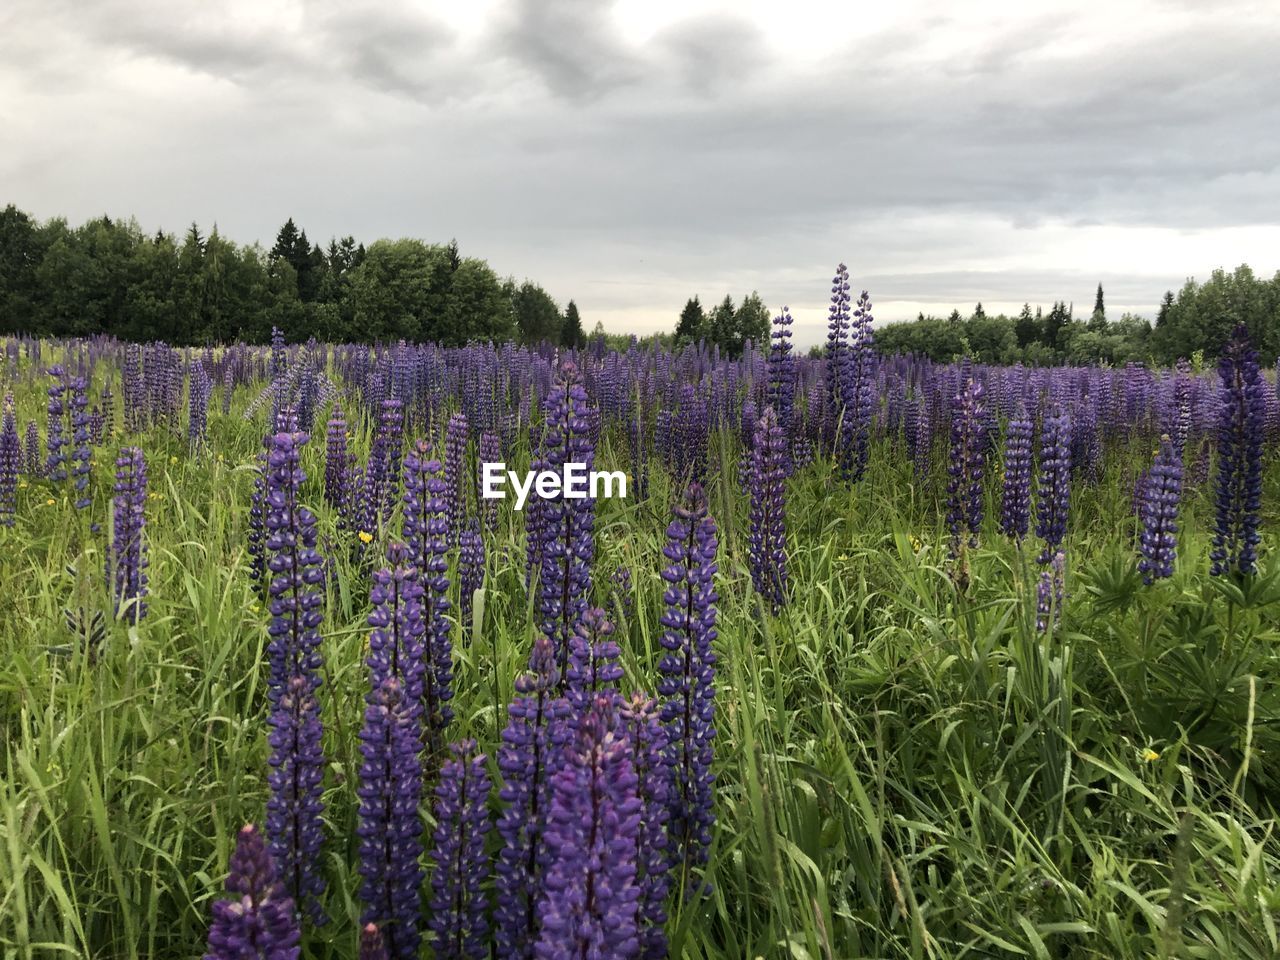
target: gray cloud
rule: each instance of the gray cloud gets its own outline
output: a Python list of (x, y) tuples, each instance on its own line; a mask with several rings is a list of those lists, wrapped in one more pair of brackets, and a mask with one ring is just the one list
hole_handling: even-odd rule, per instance
[[(651, 308), (659, 326), (688, 294), (759, 289), (771, 304), (823, 298), (831, 264), (845, 257), (879, 301), (954, 303), (1088, 298), (1102, 271), (1124, 302), (1154, 306), (1161, 291), (1243, 249), (1261, 272), (1275, 270), (1273, 234), (1259, 234), (1256, 254), (1239, 231), (1280, 227), (1280, 67), (1274, 62), (1280, 16), (1249, 2), (1203, 12), (1195, 3), (1134, 25), (1095, 7), (986, 28), (940, 2), (828, 52), (780, 48), (762, 27), (734, 12), (685, 18), (641, 41), (626, 35), (606, 6), (584, 0), (526, 0), (500, 5), (477, 35), (409, 6), (312, 0), (295, 7), (246, 6), (236, 18), (191, 1), (116, 0), (96, 5), (14, 0), (0, 16), (0, 119), (12, 140), (0, 152), (0, 175), (11, 200), (41, 216), (137, 215), (148, 229), (216, 219), (230, 237), (268, 241), (289, 215), (320, 239), (332, 234), (452, 236), (505, 272), (542, 279), (554, 295), (605, 315)], [(1140, 236), (1102, 261), (1079, 239)], [(1136, 243), (1166, 243), (1168, 256), (1150, 256)]]

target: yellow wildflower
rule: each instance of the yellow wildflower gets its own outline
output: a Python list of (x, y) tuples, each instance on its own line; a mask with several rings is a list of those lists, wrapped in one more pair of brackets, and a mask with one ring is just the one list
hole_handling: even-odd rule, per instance
[(46, 505), (50, 505), (51, 506), (56, 504), (56, 500), (52, 498), (50, 498), (46, 500)]
[(170, 457), (169, 462), (171, 465), (175, 465), (179, 462), (179, 458), (175, 455)]
[(918, 537), (913, 534), (909, 536), (909, 539), (913, 550), (918, 553), (923, 549), (923, 543)]
[(19, 489), (25, 489), (30, 485), (25, 481), (21, 481), (18, 485)]
[(1148, 763), (1156, 761), (1160, 758), (1160, 754), (1156, 751), (1148, 747), (1142, 752), (1142, 759)]
[(362, 543), (369, 544), (373, 539), (373, 535), (366, 531), (359, 531), (358, 537)]

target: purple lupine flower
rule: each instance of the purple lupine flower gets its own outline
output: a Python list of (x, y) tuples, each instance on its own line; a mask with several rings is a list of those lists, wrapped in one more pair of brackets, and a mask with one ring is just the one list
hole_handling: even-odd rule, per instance
[(0, 525), (12, 527), (15, 523), (16, 507), (16, 495), (21, 456), (21, 447), (14, 412), (12, 394), (7, 394), (4, 399), (3, 422), (0, 428)]
[(667, 956), (667, 940), (663, 926), (667, 918), (665, 906), (670, 884), (670, 858), (667, 833), (671, 783), (667, 728), (661, 724), (661, 708), (655, 700), (637, 691), (620, 710), (630, 748), (632, 765), (638, 780), (638, 795), (641, 802), (641, 823), (637, 835), (637, 884), (641, 892), (637, 912), (641, 945), (639, 956), (648, 960), (661, 960)]
[(321, 822), (321, 787), (324, 759), (321, 749), (321, 722), (315, 691), (320, 687), (320, 626), (322, 619), (324, 561), (316, 550), (316, 518), (297, 498), (306, 476), (299, 465), (301, 449), (308, 439), (306, 433), (274, 433), (267, 461), (265, 506), (267, 537), (265, 545), (270, 581), (268, 591), (270, 612), (268, 697), (275, 707), (271, 716), (271, 798), (268, 803), (267, 831), (286, 886), (294, 900), (318, 922), (322, 922), (319, 899), (326, 885), (317, 868), (323, 836)]
[(750, 473), (750, 537), (749, 560), (754, 588), (775, 612), (786, 603), (788, 588), (786, 557), (785, 496), (784, 486), (787, 440), (772, 407), (767, 406), (757, 426)]
[(226, 888), (231, 897), (214, 903), (205, 960), (296, 960), (300, 955), (300, 933), (294, 903), (277, 877), (276, 868), (261, 834), (250, 824), (239, 831), (235, 849), (230, 858)]
[(485, 839), (490, 827), (487, 805), (491, 784), (485, 765), (485, 755), (476, 752), (476, 741), (468, 738), (450, 746), (455, 758), (443, 764), (436, 789), (434, 845), (431, 855), (436, 866), (431, 881), (432, 889), (430, 927), (434, 934), (433, 957), (437, 960), (467, 960), (488, 956), (488, 898), (482, 887), (489, 874), (489, 862), (485, 852)]
[(362, 927), (360, 936), (358, 960), (390, 960), (382, 934), (375, 923), (367, 923)]
[(310, 684), (303, 675), (293, 675), (268, 718), (271, 729), (268, 739), (270, 748), (268, 782), (270, 793), (266, 808), (266, 829), (273, 858), (279, 865), (284, 886), (296, 903), (318, 924), (324, 921), (319, 900), (325, 889), (325, 880), (318, 870), (323, 839), (321, 794), (324, 764), (319, 707)]
[(843, 414), (840, 445), (842, 474), (853, 482), (859, 481), (864, 474), (868, 457), (871, 423), (875, 408), (876, 371), (878, 358), (873, 345), (871, 304), (868, 292), (863, 290), (850, 323), (850, 342), (844, 354), (845, 369), (841, 376), (841, 388), (843, 392)]
[(478, 520), (472, 520), (463, 531), (460, 539), (459, 568), (460, 595), (459, 600), (460, 622), (463, 637), (468, 637), (472, 624), (474, 593), (483, 587), (485, 568), (485, 546)]
[(1040, 470), (1037, 488), (1036, 533), (1044, 542), (1044, 548), (1038, 560), (1042, 565), (1049, 562), (1061, 544), (1066, 532), (1070, 501), (1071, 465), (1070, 461), (1071, 423), (1069, 415), (1060, 407), (1055, 405), (1044, 418), (1040, 443)]
[(203, 444), (207, 431), (209, 402), (212, 394), (212, 381), (203, 363), (197, 362), (192, 367), (188, 395), (188, 436), (189, 446), (194, 450)]
[(1175, 366), (1172, 405), (1170, 412), (1171, 421), (1166, 428), (1172, 438), (1175, 452), (1180, 462), (1184, 459), (1192, 424), (1192, 402), (1195, 385), (1195, 380), (1190, 363), (1184, 358), (1179, 358)]
[(360, 532), (376, 535), (379, 526), (389, 518), (395, 500), (399, 494), (403, 417), (400, 400), (391, 398), (381, 401), (380, 418), (364, 477), (358, 509), (358, 527)]
[(640, 890), (636, 882), (636, 855), (641, 806), (627, 741), (616, 732), (613, 698), (599, 696), (588, 709), (564, 755), (564, 767), (554, 776), (546, 839), (551, 862), (539, 908), (543, 926), (534, 951), (538, 960), (572, 960), (584, 957), (614, 958), (624, 960), (640, 956), (637, 914)]
[(268, 652), (271, 668), (268, 689), (274, 703), (292, 676), (304, 676), (312, 690), (319, 686), (321, 608), (323, 601), (324, 563), (316, 548), (316, 517), (297, 501), (305, 476), (300, 466), (301, 447), (309, 440), (305, 432), (272, 434), (266, 472), (265, 516), (269, 606), (271, 617)]
[(24, 441), (24, 470), (27, 475), (33, 478), (39, 478), (44, 476), (44, 464), (40, 454), (40, 441), (38, 427), (34, 420), (27, 422)]
[(348, 426), (340, 406), (335, 404), (326, 425), (326, 452), (324, 482), (324, 501), (339, 512), (339, 524), (343, 524), (352, 505), (352, 458), (348, 451), (347, 438)]
[(1000, 524), (1001, 531), (1019, 544), (1029, 531), (1032, 423), (1021, 403), (1008, 423), (1006, 431)]
[(574, 627), (564, 685), (567, 698), (572, 706), (582, 709), (599, 693), (614, 689), (624, 674), (619, 659), (622, 650), (613, 638), (614, 625), (600, 608), (587, 608)]
[[(569, 644), (575, 625), (587, 607), (591, 591), (591, 566), (594, 552), (593, 535), (596, 501), (590, 496), (568, 499), (562, 491), (558, 497), (542, 500), (542, 520), (545, 539), (539, 581), (539, 608), (542, 631), (553, 641), (562, 677), (567, 661)], [(567, 464), (581, 464), (584, 473), (589, 475), (594, 465), (594, 452), (587, 434), (588, 426), (585, 417), (587, 397), (576, 368), (570, 361), (562, 367), (562, 375), (546, 401), (547, 422), (543, 442), (544, 458), (552, 469), (561, 469)]]
[(983, 517), (983, 484), (986, 438), (984, 392), (982, 384), (966, 372), (960, 390), (953, 397), (948, 492), (948, 523), (951, 534), (951, 552), (953, 557), (959, 556), (962, 546), (976, 547)]
[(459, 413), (451, 417), (446, 430), (445, 451), (445, 476), (448, 525), (448, 541), (451, 547), (458, 545), (466, 512), (469, 483), (465, 480), (468, 475), (465, 470), (466, 451), (469, 435), (468, 421), (465, 414)]
[[(502, 463), (501, 440), (496, 433), (486, 432), (481, 435), (479, 443), (479, 471), (483, 471), (483, 465), (487, 463)], [(482, 499), (485, 529), (491, 533), (496, 532), (498, 521), (498, 499)]]
[(1177, 517), (1182, 488), (1183, 466), (1173, 441), (1167, 434), (1162, 437), (1160, 448), (1151, 469), (1145, 474), (1140, 498), (1139, 515), (1143, 528), (1139, 545), (1141, 557), (1137, 566), (1148, 586), (1156, 579), (1172, 577), (1177, 547)]
[(845, 392), (843, 380), (846, 370), (847, 340), (851, 297), (847, 266), (840, 262), (832, 282), (828, 335), (825, 348), (826, 416), (824, 420), (824, 441), (829, 449), (835, 450), (839, 427), (845, 400)]
[(128, 616), (135, 624), (146, 614), (147, 558), (143, 535), (145, 523), (144, 511), (147, 489), (145, 460), (141, 448), (125, 447), (116, 462), (117, 471), (112, 508), (112, 538), (106, 553), (106, 579), (117, 617)]
[(430, 447), (420, 440), (405, 458), (404, 535), (414, 565), (418, 567), (422, 583), (426, 589), (427, 649), (422, 699), (424, 732), (428, 775), (441, 759), (444, 730), (452, 719), (452, 651), (448, 618), (449, 600), (447, 526), (445, 488), (440, 461), (430, 458)]
[(550, 777), (556, 768), (570, 705), (555, 695), (559, 682), (554, 648), (549, 638), (540, 634), (535, 640), (528, 671), (515, 681), (516, 696), (508, 707), (508, 722), (502, 733), (498, 761), (504, 783), (498, 795), (505, 805), (496, 827), (503, 842), (496, 865), (495, 908), (495, 941), (498, 960), (530, 960), (540, 928), (536, 906), (548, 865), (544, 834), (550, 798)]
[(661, 573), (668, 586), (664, 592), (665, 609), (660, 621), (665, 628), (660, 640), (665, 652), (659, 664), (658, 692), (662, 701), (662, 719), (669, 732), (673, 784), (669, 833), (674, 843), (673, 858), (682, 865), (686, 890), (692, 881), (691, 871), (706, 864), (714, 825), (712, 760), (715, 731), (715, 683), (716, 593), (713, 581), (717, 568), (717, 533), (715, 521), (707, 512), (706, 498), (700, 486), (692, 483), (666, 532), (667, 542), (662, 551), (669, 564)]
[(370, 692), (378, 690), (386, 678), (395, 678), (400, 684), (404, 698), (418, 705), (414, 720), (421, 721), (421, 700), (426, 669), (424, 635), (426, 630), (423, 607), (424, 589), (408, 547), (399, 543), (391, 543), (387, 550), (388, 566), (373, 573), (370, 600), (373, 608), (366, 620), (371, 629), (367, 664), (371, 677)]
[(1041, 572), (1037, 585), (1037, 615), (1036, 628), (1039, 633), (1049, 632), (1050, 626), (1058, 624), (1061, 619), (1061, 610), (1065, 595), (1064, 590), (1065, 556), (1063, 550), (1057, 550), (1053, 555), (1047, 567)]
[(419, 863), (422, 825), (417, 812), (422, 789), (420, 718), (420, 706), (396, 677), (382, 674), (376, 667), (371, 673), (372, 688), (367, 700), (363, 729), (360, 734), (362, 761), (357, 795), (360, 799), (358, 828), (361, 883), (360, 896), (366, 905), (360, 920), (379, 924), (390, 957), (405, 960), (416, 958), (421, 940), (418, 891), (424, 877)]
[(1257, 354), (1251, 345), (1246, 328), (1241, 324), (1236, 327), (1219, 363), (1219, 415), (1217, 430), (1216, 518), (1214, 544), (1211, 553), (1211, 574), (1218, 575), (1237, 570), (1242, 574), (1253, 574), (1256, 565), (1262, 482), (1262, 446), (1266, 412), (1265, 383), (1260, 374)]
[[(789, 437), (794, 427), (794, 411), (796, 383), (796, 362), (792, 355), (791, 332), (792, 319), (788, 307), (784, 306), (780, 314), (772, 320), (771, 346), (768, 358), (768, 368), (769, 376), (767, 402), (776, 412), (780, 427)], [(783, 464), (788, 476), (792, 470), (790, 449)]]
[(66, 391), (63, 368), (55, 365), (47, 371), (54, 379), (54, 383), (48, 387), (46, 448), (48, 453), (43, 474), (52, 480), (59, 483), (67, 478), (66, 463), (67, 458), (64, 449), (68, 442), (65, 436), (66, 409), (63, 398)]

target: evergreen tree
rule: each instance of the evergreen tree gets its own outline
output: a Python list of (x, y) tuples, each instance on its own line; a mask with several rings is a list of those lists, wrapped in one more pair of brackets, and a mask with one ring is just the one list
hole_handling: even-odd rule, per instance
[(681, 345), (696, 341), (704, 337), (706, 332), (706, 318), (699, 297), (696, 295), (689, 299), (681, 312), (675, 334), (676, 344)]
[(561, 344), (568, 347), (580, 348), (586, 345), (586, 339), (578, 309), (574, 301), (570, 300), (566, 308), (564, 320), (561, 329)]
[(1040, 340), (1042, 333), (1039, 314), (1033, 315), (1029, 303), (1025, 303), (1015, 324), (1015, 331), (1018, 348), (1025, 348), (1030, 344)]
[(1107, 328), (1107, 323), (1105, 313), (1104, 297), (1102, 285), (1099, 283), (1097, 289), (1095, 303), (1087, 328), (1092, 332), (1105, 332)]

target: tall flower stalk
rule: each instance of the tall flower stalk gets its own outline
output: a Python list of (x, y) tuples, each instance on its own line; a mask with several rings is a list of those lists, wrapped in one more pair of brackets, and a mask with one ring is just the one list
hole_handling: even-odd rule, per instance
[(1255, 572), (1259, 532), (1262, 479), (1262, 447), (1266, 413), (1265, 384), (1260, 374), (1258, 357), (1250, 342), (1246, 328), (1241, 323), (1236, 328), (1219, 362), (1219, 415), (1217, 428), (1216, 521), (1211, 560), (1211, 574), (1218, 575), (1234, 572), (1247, 575)]
[(430, 447), (420, 440), (405, 458), (404, 536), (412, 563), (416, 566), (425, 591), (426, 651), (422, 693), (423, 718), (428, 776), (442, 758), (445, 730), (452, 719), (452, 645), (450, 639), (448, 557), (448, 526), (446, 493), (439, 460), (430, 457)]
[(501, 735), (498, 764), (504, 781), (499, 796), (504, 805), (497, 827), (502, 843), (496, 866), (495, 903), (495, 941), (498, 960), (530, 960), (541, 928), (536, 908), (547, 866), (545, 830), (550, 798), (550, 778), (556, 767), (569, 709), (567, 701), (557, 696), (559, 680), (554, 649), (549, 637), (536, 637), (527, 672), (515, 680), (516, 696), (508, 707), (508, 722)]
[(1142, 526), (1139, 544), (1140, 559), (1138, 567), (1146, 584), (1151, 584), (1154, 580), (1172, 576), (1177, 546), (1177, 517), (1182, 491), (1183, 467), (1175, 442), (1166, 434), (1162, 438), (1159, 450), (1151, 469), (1143, 479), (1139, 507), (1139, 516)]
[(767, 406), (762, 417), (756, 425), (748, 483), (750, 494), (750, 529), (749, 556), (752, 579), (755, 590), (775, 612), (786, 603), (788, 591), (786, 556), (785, 491), (787, 440), (771, 405)]
[(321, 746), (322, 730), (316, 693), (321, 683), (320, 625), (322, 620), (324, 561), (316, 550), (316, 518), (297, 500), (305, 475), (300, 466), (300, 452), (308, 437), (303, 432), (273, 434), (266, 475), (266, 544), (270, 621), (268, 696), (274, 707), (271, 716), (271, 789), (266, 826), (272, 851), (290, 896), (319, 923), (323, 919), (319, 901), (326, 885), (317, 867), (323, 838), (321, 796), (324, 762)]
[(641, 892), (636, 880), (636, 853), (642, 805), (626, 739), (617, 734), (614, 699), (601, 696), (589, 706), (565, 752), (564, 765), (552, 780), (551, 806), (546, 838), (550, 861), (541, 902), (542, 930), (534, 952), (538, 960), (573, 960), (586, 957), (631, 958), (639, 955), (640, 945), (636, 911)]
[(669, 563), (661, 573), (665, 582), (662, 645), (665, 652), (658, 664), (662, 719), (668, 731), (672, 785), (669, 827), (675, 861), (680, 863), (687, 892), (693, 882), (693, 873), (707, 863), (714, 825), (712, 760), (715, 732), (715, 641), (718, 596), (713, 585), (718, 544), (715, 520), (708, 514), (705, 496), (700, 486), (692, 483), (666, 531), (667, 542), (662, 552)]
[(147, 578), (146, 574), (147, 560), (144, 538), (145, 517), (144, 510), (147, 492), (147, 480), (145, 459), (140, 447), (125, 447), (116, 462), (117, 471), (112, 506), (112, 538), (107, 552), (106, 577), (116, 615), (137, 623), (146, 613)]
[(1044, 418), (1040, 447), (1040, 468), (1037, 492), (1036, 533), (1043, 541), (1044, 547), (1038, 561), (1042, 564), (1049, 563), (1061, 544), (1065, 535), (1070, 505), (1071, 459), (1071, 423), (1069, 415), (1060, 407), (1056, 406)]
[(477, 752), (475, 740), (467, 739), (451, 745), (452, 759), (443, 764), (435, 794), (436, 825), (432, 858), (436, 866), (431, 881), (431, 914), (429, 925), (433, 933), (433, 955), (436, 960), (468, 960), (488, 955), (488, 899), (483, 885), (489, 873), (489, 862), (485, 852), (485, 842), (490, 826), (487, 803), (491, 785), (486, 769), (484, 755)]

